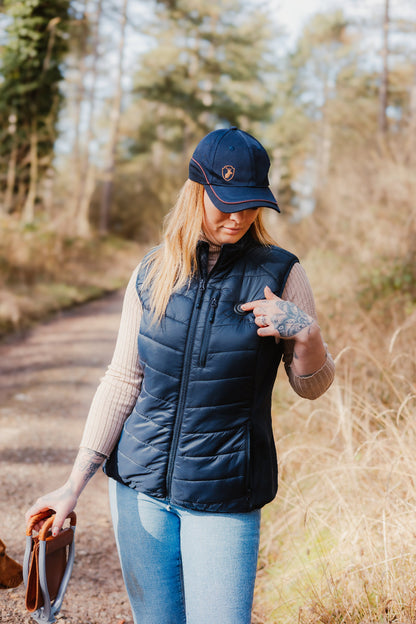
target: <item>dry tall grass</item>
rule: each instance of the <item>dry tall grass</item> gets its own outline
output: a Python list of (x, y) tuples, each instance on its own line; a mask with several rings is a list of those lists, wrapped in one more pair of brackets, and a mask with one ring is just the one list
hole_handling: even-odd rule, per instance
[[(416, 182), (404, 165), (384, 161), (379, 167), (366, 165), (367, 179), (358, 166), (333, 179), (320, 215), (315, 215), (305, 227), (309, 240), (299, 236), (293, 243), (300, 247), (307, 241), (309, 250), (304, 262), (314, 288), (323, 332), (337, 360), (337, 378), (329, 392), (313, 403), (296, 399), (283, 379), (279, 382), (275, 405), (275, 425), (280, 467), (280, 484), (277, 498), (264, 512), (259, 574), (255, 602), (255, 622), (273, 624), (389, 623), (408, 624), (416, 622), (416, 295), (416, 266), (412, 263)], [(359, 189), (354, 197), (351, 189)]]

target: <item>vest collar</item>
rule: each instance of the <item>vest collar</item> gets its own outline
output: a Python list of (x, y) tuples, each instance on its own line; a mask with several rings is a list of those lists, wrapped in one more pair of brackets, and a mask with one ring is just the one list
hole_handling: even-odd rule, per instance
[[(226, 273), (232, 264), (233, 264), (251, 248), (259, 244), (252, 237), (250, 230), (236, 243), (227, 243), (222, 245), (218, 259), (211, 272), (212, 273)], [(208, 241), (203, 240), (199, 240), (197, 244), (197, 255), (198, 271), (202, 278), (206, 279), (208, 275), (208, 261), (209, 245)]]

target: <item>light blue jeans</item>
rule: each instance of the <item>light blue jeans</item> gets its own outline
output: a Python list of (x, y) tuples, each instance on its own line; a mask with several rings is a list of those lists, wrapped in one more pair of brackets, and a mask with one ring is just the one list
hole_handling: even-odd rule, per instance
[(260, 523), (260, 510), (247, 513), (209, 513), (187, 510), (167, 503), (140, 493), (109, 478), (110, 502), (114, 529), (123, 575), (132, 608), (135, 624), (250, 624), (258, 552)]

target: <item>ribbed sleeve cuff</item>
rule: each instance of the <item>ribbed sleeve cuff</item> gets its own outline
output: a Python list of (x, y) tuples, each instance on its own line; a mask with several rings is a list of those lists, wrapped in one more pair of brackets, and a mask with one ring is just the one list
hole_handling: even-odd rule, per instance
[(323, 394), (328, 389), (332, 383), (335, 375), (335, 364), (331, 355), (327, 352), (327, 357), (322, 367), (312, 374), (304, 376), (297, 376), (290, 369), (289, 376), (290, 384), (296, 393), (303, 398), (314, 400)]

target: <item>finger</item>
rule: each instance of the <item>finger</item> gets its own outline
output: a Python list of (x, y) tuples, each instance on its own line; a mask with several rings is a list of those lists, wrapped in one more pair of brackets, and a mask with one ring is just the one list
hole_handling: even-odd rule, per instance
[(276, 334), (276, 330), (271, 326), (269, 325), (266, 327), (262, 327), (257, 330), (257, 332), (258, 336), (263, 337), (267, 337), (272, 336), (276, 338), (280, 337)]
[(73, 507), (67, 507), (62, 510), (56, 511), (56, 515), (53, 523), (52, 530), (52, 535), (55, 536), (59, 533), (66, 519), (69, 514), (73, 509)]
[(24, 517), (27, 525), (31, 517), (41, 512), (46, 511), (51, 508), (47, 505), (45, 505), (37, 502), (29, 508)]
[(262, 314), (255, 317), (255, 323), (260, 327), (265, 327), (269, 325), (269, 323), (268, 319), (266, 315)]
[(269, 300), (277, 300), (279, 299), (272, 291), (269, 286), (266, 286), (264, 289), (264, 294), (266, 299)]
[[(265, 299), (259, 299), (261, 300), (256, 300), (250, 301), (245, 303), (240, 306), (242, 310), (247, 311), (254, 310), (255, 307), (259, 305), (264, 304)], [(276, 295), (274, 294), (270, 288), (270, 287), (266, 286), (264, 289), (264, 293), (266, 300), (279, 300), (280, 298)]]
[(249, 311), (254, 310), (254, 308), (264, 302), (263, 298), (262, 300), (254, 300), (240, 305), (241, 309), (245, 311)]
[(52, 536), (55, 537), (60, 531), (61, 530), (65, 520), (65, 518), (57, 520), (56, 517), (55, 519), (52, 526)]
[(39, 532), (44, 524), (46, 520), (44, 520), (34, 525), (33, 529), (37, 532)]

